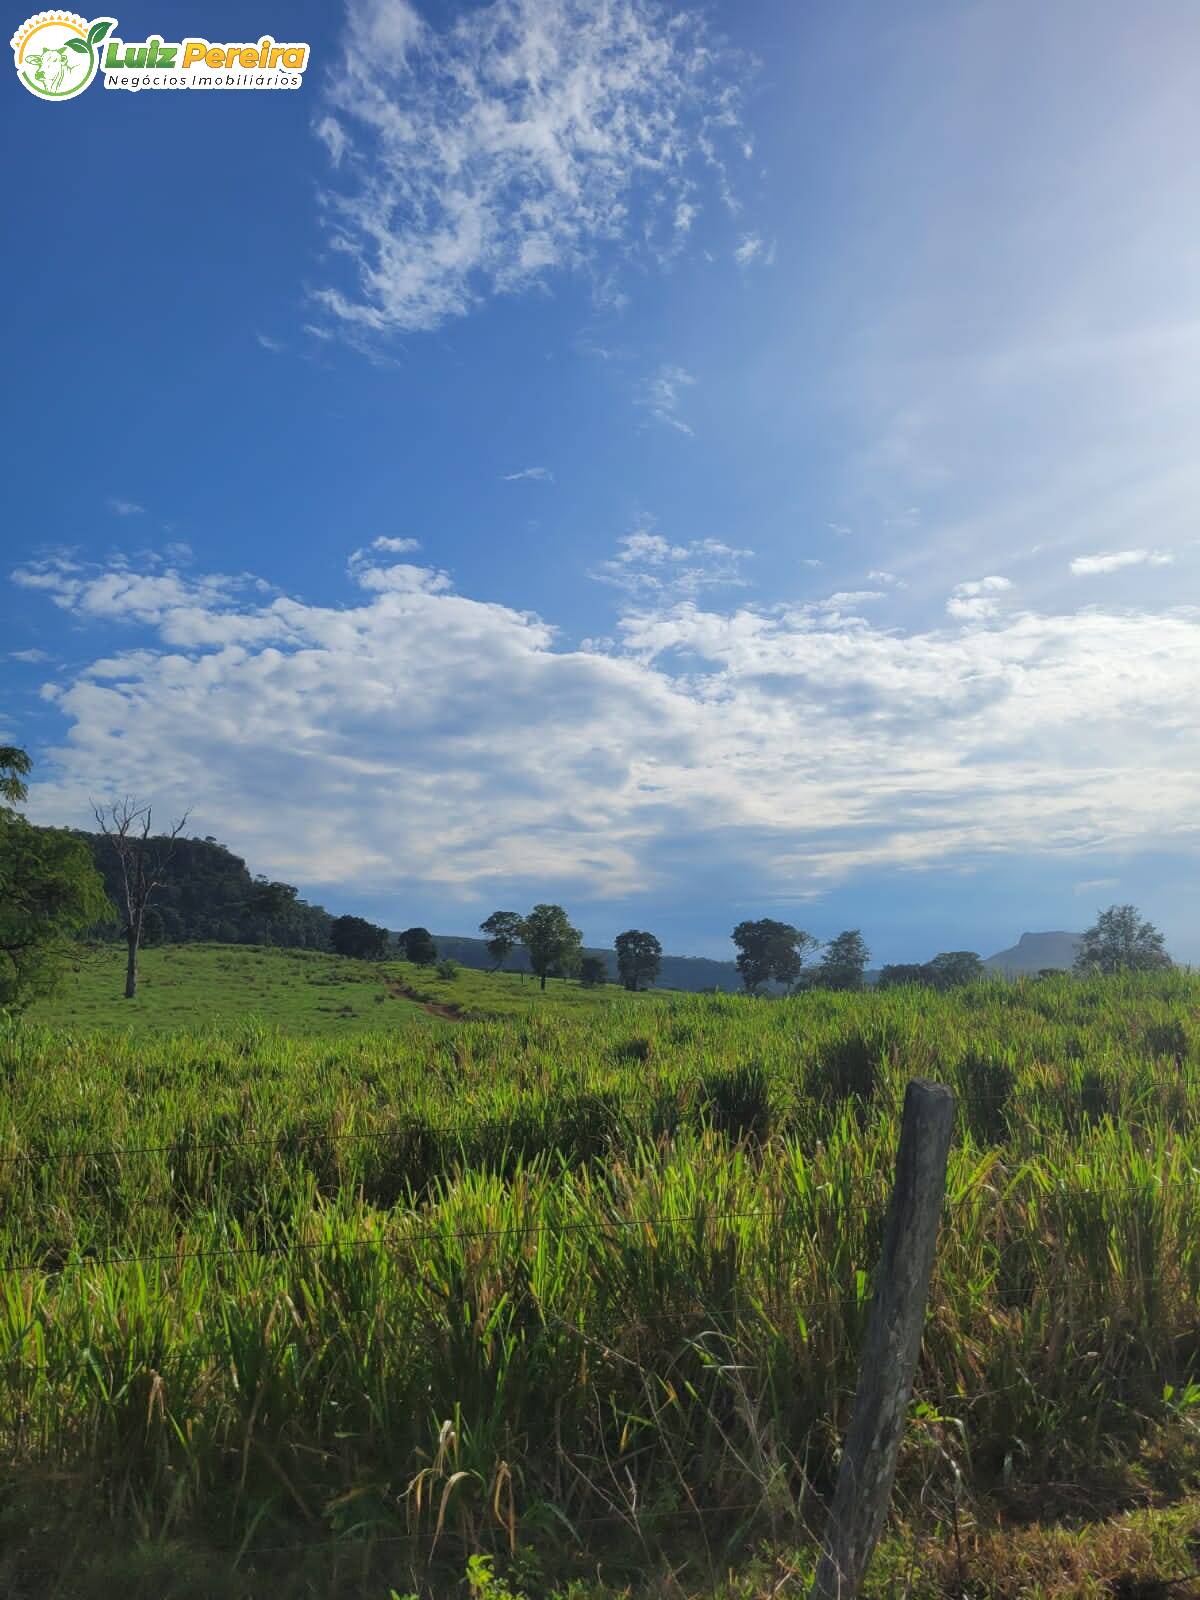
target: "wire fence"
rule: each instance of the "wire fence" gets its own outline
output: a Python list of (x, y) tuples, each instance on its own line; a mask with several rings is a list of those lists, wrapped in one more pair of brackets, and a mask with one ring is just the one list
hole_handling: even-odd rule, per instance
[[(183, 1128), (172, 1139), (157, 1143), (0, 1151), (0, 1167), (19, 1163), (44, 1164), (66, 1161), (101, 1161), (160, 1155), (183, 1157), (244, 1149), (274, 1147), (278, 1153), (292, 1154), (297, 1140), (332, 1146), (420, 1138), (451, 1140), (504, 1132), (504, 1120), (476, 1116), (451, 1123), (438, 1123), (411, 1116), (380, 1127), (333, 1130), (324, 1124), (299, 1122), (279, 1132), (199, 1140)], [(957, 1087), (961, 1110), (993, 1105), (1018, 1111), (1023, 1104), (1040, 1103), (1049, 1094), (1066, 1105), (1077, 1094), (1077, 1109), (1091, 1111), (1091, 1097), (1112, 1086), (1131, 1099), (1145, 1093), (1177, 1093), (1182, 1088), (1200, 1091), (1200, 1080), (1178, 1075), (1170, 1078), (1109, 1080), (1098, 1076), (1092, 1084), (1033, 1083), (998, 1092)], [(664, 1114), (673, 1108), (670, 1085), (664, 1085), (663, 1097), (645, 1101), (623, 1096), (620, 1105), (604, 1106), (592, 1090), (577, 1109), (600, 1120), (606, 1112), (616, 1121), (632, 1123), (639, 1117)], [(725, 1113), (706, 1106), (702, 1099), (682, 1109), (699, 1115), (698, 1125), (705, 1125), (704, 1112), (709, 1109), (711, 1126), (718, 1127)], [(517, 1139), (538, 1131), (537, 1125), (512, 1119), (508, 1131)], [(779, 1131), (787, 1134), (791, 1108), (785, 1107), (779, 1119)], [(864, 1098), (852, 1092), (837, 1097), (842, 1103), (863, 1102)], [(888, 1109), (898, 1110), (898, 1096), (892, 1095)], [(705, 1086), (690, 1082), (688, 1088), (703, 1090)], [(547, 1132), (561, 1131), (548, 1125)], [(551, 1113), (564, 1120), (562, 1112)]]

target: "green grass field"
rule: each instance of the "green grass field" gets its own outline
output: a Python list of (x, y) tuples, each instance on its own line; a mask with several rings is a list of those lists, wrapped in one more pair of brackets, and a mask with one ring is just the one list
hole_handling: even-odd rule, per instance
[[(252, 1021), (293, 1034), (343, 1035), (368, 1030), (438, 1027), (448, 1020), (527, 1015), (539, 1011), (589, 1011), (622, 1000), (626, 992), (613, 985), (590, 990), (571, 980), (549, 979), (543, 992), (535, 979), (514, 973), (485, 973), (461, 967), (453, 980), (440, 979), (434, 970), (399, 961), (365, 962), (304, 950), (199, 944), (152, 948), (141, 952), (139, 992), (133, 1002), (123, 999), (125, 954), (123, 946), (94, 946), (81, 950), (58, 994), (31, 1009), (30, 1020), (71, 1029), (179, 1030)], [(662, 1001), (663, 994), (642, 996), (643, 1001)]]
[[(1179, 972), (1136, 980), (988, 984), (942, 996), (910, 991), (755, 1002), (732, 996), (631, 998), (464, 974), (461, 996), (507, 994), (515, 1014), (456, 1021), (375, 997), (385, 970), (310, 959), (218, 951), (152, 952), (146, 974), (181, 978), (145, 992), (143, 1025), (122, 1028), (122, 1001), (84, 996), (118, 966), (84, 965), (45, 1026), (28, 1020), (0, 1035), (0, 1592), (14, 1596), (366, 1596), (462, 1594), (468, 1559), (489, 1555), (508, 1589), (475, 1573), (473, 1592), (606, 1600), (625, 1593), (760, 1599), (803, 1589), (849, 1403), (888, 1194), (903, 1087), (917, 1073), (950, 1083), (960, 1103), (929, 1320), (889, 1533), (869, 1593), (1026, 1597), (1187, 1595), (1151, 1585), (1200, 1564), (1200, 980)], [(208, 1010), (182, 979), (190, 960), (224, 985)], [(198, 1026), (167, 1032), (167, 1009), (188, 1002)], [(290, 962), (311, 984), (291, 991), (277, 970)]]

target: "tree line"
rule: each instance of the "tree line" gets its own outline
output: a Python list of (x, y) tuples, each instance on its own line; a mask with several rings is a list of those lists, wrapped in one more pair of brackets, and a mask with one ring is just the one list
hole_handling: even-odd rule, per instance
[[(186, 812), (166, 834), (152, 835), (152, 809), (129, 798), (95, 810), (98, 834), (33, 826), (14, 808), (26, 799), (30, 759), (19, 747), (0, 746), (0, 1009), (14, 1010), (52, 989), (78, 937), (100, 933), (121, 938), (127, 946), (125, 995), (136, 995), (140, 948), (195, 925), (196, 902), (206, 903), (205, 891), (177, 869), (181, 855), (195, 854), (222, 869), (211, 875), (226, 927), (261, 934), (245, 941), (308, 944), (365, 959), (382, 959), (393, 949), (390, 931), (353, 914), (336, 918), (302, 901), (292, 886), (249, 876), (243, 863), (215, 842), (183, 839)], [(826, 943), (788, 923), (766, 918), (742, 921), (732, 930), (737, 969), (747, 994), (758, 995), (770, 984), (791, 994), (809, 989), (854, 990), (865, 988), (869, 952), (860, 930), (845, 930)], [(543, 991), (549, 978), (575, 978), (588, 987), (608, 982), (608, 966), (602, 955), (582, 953), (582, 936), (561, 905), (540, 902), (527, 913), (495, 911), (479, 925), (495, 972), (503, 969), (515, 948), (523, 949)], [(1082, 976), (1170, 968), (1162, 934), (1131, 905), (1113, 905), (1082, 936), (1074, 971)], [(884, 965), (876, 981), (880, 989), (913, 984), (942, 991), (975, 981), (986, 971), (976, 951), (946, 951), (921, 964)], [(655, 983), (664, 955), (658, 938), (646, 930), (628, 929), (613, 941), (618, 979), (632, 993)], [(439, 956), (430, 930), (414, 926), (396, 936), (396, 946), (411, 963), (433, 965)], [(282, 937), (262, 938), (262, 929), (275, 929)]]

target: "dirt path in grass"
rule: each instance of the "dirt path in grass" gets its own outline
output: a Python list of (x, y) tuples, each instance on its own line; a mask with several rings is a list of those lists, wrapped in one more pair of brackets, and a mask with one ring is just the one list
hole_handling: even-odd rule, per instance
[(444, 1004), (426, 999), (399, 980), (389, 979), (386, 985), (395, 997), (405, 999), (415, 1004), (428, 1013), (445, 1019), (459, 1021), (463, 1020), (460, 1008), (452, 1004)]

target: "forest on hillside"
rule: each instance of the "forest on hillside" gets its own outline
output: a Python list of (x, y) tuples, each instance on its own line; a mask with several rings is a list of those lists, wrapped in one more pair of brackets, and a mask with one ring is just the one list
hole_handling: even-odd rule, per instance
[[(268, 945), (329, 950), (332, 918), (323, 907), (305, 902), (292, 885), (251, 874), (243, 860), (214, 838), (180, 838), (176, 840), (161, 883), (145, 913), (143, 944), (207, 942)], [(114, 906), (121, 903), (120, 861), (109, 839), (101, 833), (82, 833)], [(122, 923), (116, 920), (96, 927), (94, 937), (106, 941), (123, 939)]]

